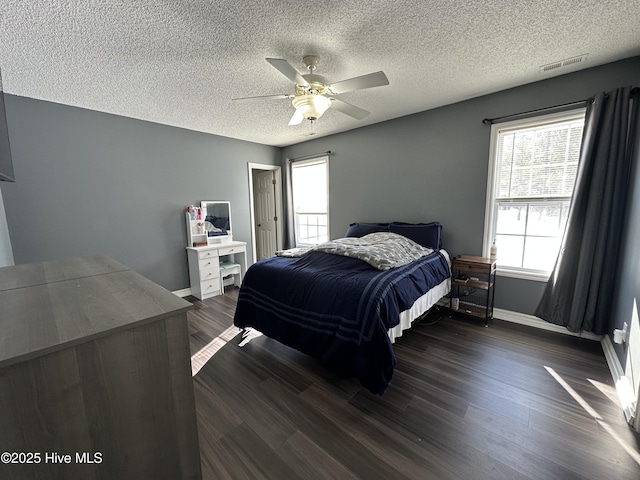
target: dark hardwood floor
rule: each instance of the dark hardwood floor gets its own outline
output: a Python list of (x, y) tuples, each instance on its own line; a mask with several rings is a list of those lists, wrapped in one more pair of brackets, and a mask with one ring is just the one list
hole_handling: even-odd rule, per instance
[(238, 289), (233, 289), (224, 295), (201, 302), (189, 296), (196, 309), (188, 314), (194, 369), (200, 369), (194, 377), (203, 479), (307, 479), (324, 478), (347, 479), (640, 479), (640, 439), (628, 426), (617, 403), (615, 390), (600, 343), (494, 320), (488, 329), (480, 322), (456, 319), (434, 312), (395, 342), (398, 363), (390, 386), (383, 396), (376, 396), (361, 387), (357, 380), (330, 373), (313, 359), (264, 336), (256, 337), (242, 347), (232, 323)]

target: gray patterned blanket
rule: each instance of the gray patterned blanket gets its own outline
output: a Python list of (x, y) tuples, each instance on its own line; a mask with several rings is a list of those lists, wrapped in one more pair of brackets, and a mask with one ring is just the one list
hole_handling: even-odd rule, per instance
[(297, 248), (275, 252), (277, 256), (288, 257), (300, 257), (309, 252), (316, 251), (356, 258), (364, 261), (379, 270), (386, 270), (407, 264), (433, 252), (433, 249), (426, 248), (401, 235), (387, 232), (376, 232), (359, 238), (351, 237), (338, 239), (307, 248)]

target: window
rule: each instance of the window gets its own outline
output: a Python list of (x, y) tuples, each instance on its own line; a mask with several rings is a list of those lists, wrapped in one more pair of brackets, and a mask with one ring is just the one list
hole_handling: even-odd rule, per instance
[(490, 247), (495, 240), (498, 254), (498, 272), (510, 276), (546, 280), (554, 265), (560, 246), (566, 223), (576, 176), (584, 122), (584, 109), (575, 111), (492, 125), (484, 243), (483, 250), (485, 256), (489, 256)]
[(291, 163), (292, 192), (295, 223), (295, 233), (296, 245), (313, 245), (328, 241), (329, 237), (328, 230), (328, 157), (324, 156), (312, 159)]

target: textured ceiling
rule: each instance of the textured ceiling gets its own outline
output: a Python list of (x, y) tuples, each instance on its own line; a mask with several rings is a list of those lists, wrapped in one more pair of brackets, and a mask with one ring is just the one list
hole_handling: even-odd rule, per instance
[[(341, 94), (340, 98), (372, 112), (361, 122), (331, 109), (313, 126), (316, 137), (340, 132), (580, 69), (640, 54), (640, 0), (467, 0), (463, 1), (407, 0), (328, 0), (319, 3), (276, 0), (143, 1), (99, 0), (1, 0), (0, 5), (0, 64), (5, 92), (281, 147), (307, 140), (313, 129), (307, 121), (296, 127), (287, 124), (294, 110), (289, 100), (265, 100), (258, 102), (231, 102), (236, 97), (292, 93), (292, 84), (266, 61), (265, 57), (284, 58), (304, 74), (303, 55), (320, 55), (319, 73), (333, 82), (381, 70), (385, 71), (391, 85)], [(587, 62), (542, 74), (538, 66), (587, 53)]]

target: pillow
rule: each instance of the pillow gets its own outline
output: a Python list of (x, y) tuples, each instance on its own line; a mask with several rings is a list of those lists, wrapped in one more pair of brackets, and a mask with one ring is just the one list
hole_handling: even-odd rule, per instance
[(372, 233), (381, 232), (389, 232), (389, 223), (356, 223), (358, 222), (350, 224), (348, 229), (345, 234), (345, 237), (361, 237), (368, 234)]
[(389, 225), (389, 232), (396, 233), (402, 235), (425, 247), (436, 249), (440, 249), (442, 247), (441, 238), (441, 231), (442, 227), (439, 222), (423, 223), (414, 224), (402, 222), (394, 222)]

